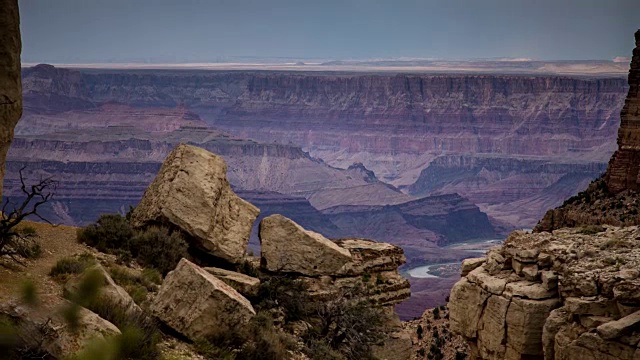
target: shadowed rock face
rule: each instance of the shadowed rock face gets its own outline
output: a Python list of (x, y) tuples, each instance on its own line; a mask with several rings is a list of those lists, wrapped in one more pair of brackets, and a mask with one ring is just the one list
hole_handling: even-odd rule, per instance
[(5, 172), (5, 159), (13, 137), (15, 126), (20, 118), (22, 113), (21, 60), (20, 62), (21, 47), (20, 26), (18, 4), (18, 0), (0, 0), (0, 7), (2, 10), (0, 13), (0, 197), (2, 194), (2, 182)]
[(607, 177), (607, 184), (610, 191), (617, 193), (626, 190), (640, 190), (640, 29), (635, 34), (636, 47), (633, 51), (633, 55), (628, 78), (629, 90), (624, 106), (621, 112), (621, 121), (617, 140), (619, 148), (612, 157), (610, 161)]

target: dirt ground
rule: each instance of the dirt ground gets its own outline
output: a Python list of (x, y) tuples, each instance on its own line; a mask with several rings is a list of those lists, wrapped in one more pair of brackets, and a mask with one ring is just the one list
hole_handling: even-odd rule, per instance
[(64, 257), (87, 252), (95, 253), (92, 249), (76, 241), (76, 228), (62, 225), (54, 226), (48, 224), (25, 221), (20, 226), (30, 226), (36, 229), (35, 238), (42, 248), (42, 254), (38, 259), (24, 261), (24, 266), (17, 264), (9, 259), (0, 259), (0, 302), (19, 298), (24, 283), (29, 280), (35, 284), (38, 292), (38, 299), (45, 304), (51, 305), (60, 301), (62, 294), (62, 287), (48, 276), (49, 271), (58, 260)]

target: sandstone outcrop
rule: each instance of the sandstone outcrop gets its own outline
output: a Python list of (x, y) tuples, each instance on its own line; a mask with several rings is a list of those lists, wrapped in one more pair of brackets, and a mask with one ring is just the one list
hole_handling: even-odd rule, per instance
[(159, 292), (150, 308), (153, 314), (168, 326), (191, 339), (196, 340), (217, 334), (228, 329), (244, 325), (256, 314), (250, 302), (233, 288), (213, 275), (187, 260), (183, 258), (176, 268), (168, 274), (164, 280)]
[(168, 155), (156, 177), (144, 194), (142, 199), (132, 214), (132, 225), (139, 227), (154, 224), (168, 224), (178, 228), (188, 235), (187, 237), (196, 246), (218, 257), (231, 262), (241, 261), (246, 251), (252, 226), (260, 211), (256, 207), (237, 196), (232, 190), (226, 177), (227, 169), (225, 161), (220, 157), (198, 147), (181, 144)]
[(2, 197), (3, 181), (5, 174), (5, 160), (14, 135), (14, 129), (22, 114), (22, 96), (21, 73), (21, 51), (20, 20), (17, 0), (0, 0), (0, 7), (2, 11), (0, 14), (0, 197)]
[(471, 271), (456, 284), (452, 290), (449, 304), (451, 327), (453, 331), (464, 336), (471, 347), (471, 359), (543, 359), (547, 360), (620, 359), (635, 359), (640, 353), (638, 340), (640, 336), (640, 273), (637, 269), (640, 265), (640, 230), (637, 226), (622, 228), (607, 226), (600, 231), (580, 228), (556, 230), (552, 233), (535, 233), (513, 232), (502, 247), (490, 251), (484, 263)]
[(633, 51), (631, 65), (628, 77), (629, 91), (623, 108), (620, 115), (621, 118), (620, 127), (618, 131), (618, 149), (611, 158), (607, 175), (607, 185), (610, 191), (617, 193), (626, 190), (640, 190), (640, 29), (635, 34), (636, 47)]
[(332, 273), (319, 276), (298, 276), (297, 278), (308, 286), (309, 295), (316, 300), (331, 299), (360, 289), (360, 295), (364, 296), (374, 304), (389, 308), (409, 298), (411, 294), (409, 281), (399, 274), (398, 268), (405, 263), (405, 257), (402, 249), (391, 244), (356, 238), (335, 240), (336, 245), (350, 253), (351, 259), (338, 270)]
[(257, 295), (261, 281), (257, 278), (240, 273), (223, 269), (212, 267), (205, 267), (203, 269), (232, 287), (241, 294), (246, 297), (249, 297)]
[(276, 272), (288, 272), (301, 274), (309, 276), (316, 276), (336, 274), (347, 263), (351, 260), (351, 253), (318, 233), (306, 230), (291, 220), (281, 215), (276, 214), (263, 219), (260, 224), (259, 236), (261, 245), (261, 257), (262, 267), (269, 271)]

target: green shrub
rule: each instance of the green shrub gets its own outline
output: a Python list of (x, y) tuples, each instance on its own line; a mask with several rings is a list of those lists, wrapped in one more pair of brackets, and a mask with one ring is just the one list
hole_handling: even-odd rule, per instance
[(153, 318), (144, 313), (131, 313), (119, 303), (113, 302), (109, 298), (98, 296), (83, 304), (87, 308), (106, 320), (117, 326), (122, 332), (118, 339), (119, 345), (119, 355), (116, 359), (134, 359), (145, 360), (158, 359), (160, 356), (160, 352), (157, 346), (161, 339), (161, 334), (159, 330), (158, 325)]
[(27, 259), (34, 259), (39, 258), (42, 254), (42, 248), (40, 244), (33, 240), (29, 241), (29, 240), (23, 241), (19, 241), (20, 245), (15, 247), (16, 254), (20, 256)]
[(157, 269), (149, 268), (145, 268), (142, 272), (142, 277), (146, 283), (148, 283), (158, 285), (162, 284), (163, 279), (161, 274), (160, 273)]
[(140, 232), (132, 239), (131, 252), (143, 266), (155, 268), (163, 274), (165, 274), (174, 269), (182, 258), (187, 256), (188, 245), (179, 233), (175, 231), (171, 232), (166, 228), (162, 227), (150, 227), (146, 231)]
[(295, 321), (307, 318), (314, 311), (313, 307), (313, 302), (308, 293), (308, 287), (302, 282), (294, 279), (285, 275), (267, 277), (261, 281), (257, 296), (252, 302), (258, 310), (264, 310), (276, 308), (284, 310), (286, 322)]
[(136, 304), (141, 305), (147, 298), (148, 290), (144, 286), (138, 285), (130, 285), (124, 287), (125, 291), (130, 295)]
[(177, 231), (170, 232), (166, 227), (151, 227), (143, 231), (134, 231), (130, 225), (127, 217), (123, 217), (117, 214), (108, 214), (100, 217), (96, 223), (78, 230), (77, 235), (78, 241), (94, 247), (99, 251), (116, 254), (120, 263), (128, 263), (135, 258), (140, 263), (146, 267), (153, 267), (165, 274), (174, 269), (180, 259), (187, 256), (188, 244)]
[(17, 230), (17, 232), (23, 236), (27, 237), (28, 236), (35, 236), (37, 235), (37, 231), (36, 228), (30, 225), (22, 225), (24, 226), (20, 226)]
[(230, 329), (220, 329), (219, 333), (211, 336), (205, 340), (200, 340), (195, 342), (196, 351), (208, 359), (231, 359), (254, 360), (278, 360), (291, 358), (288, 350), (295, 348), (295, 343), (290, 336), (278, 330), (274, 327), (272, 318), (267, 314), (263, 312), (259, 312), (245, 327)]
[(50, 271), (49, 275), (55, 278), (62, 280), (66, 279), (70, 274), (79, 274), (83, 273), (86, 269), (96, 263), (95, 259), (92, 255), (88, 254), (83, 254), (78, 256), (68, 257), (63, 258), (57, 261)]
[(243, 274), (253, 277), (258, 277), (259, 273), (255, 267), (254, 267), (250, 261), (246, 260), (245, 260), (239, 264), (236, 268), (236, 271)]
[(117, 249), (130, 250), (130, 243), (135, 233), (126, 219), (118, 214), (107, 214), (100, 217), (97, 222), (84, 228), (78, 229), (77, 234), (78, 241), (93, 247), (102, 252), (112, 252)]
[(599, 225), (589, 225), (582, 227), (579, 231), (580, 234), (591, 235), (596, 234), (602, 232), (606, 230), (605, 228)]
[(441, 319), (440, 318), (440, 309), (436, 307), (436, 308), (433, 309), (433, 316), (435, 320)]
[(199, 339), (194, 342), (194, 348), (196, 352), (207, 359), (224, 360), (235, 360), (236, 356), (233, 349), (225, 348), (221, 348), (215, 345), (211, 342), (207, 340), (203, 339)]

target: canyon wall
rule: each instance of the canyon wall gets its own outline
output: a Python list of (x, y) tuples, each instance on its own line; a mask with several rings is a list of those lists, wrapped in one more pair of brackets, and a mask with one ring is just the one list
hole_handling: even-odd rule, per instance
[(13, 138), (15, 126), (21, 117), (22, 111), (21, 63), (20, 59), (21, 51), (20, 20), (17, 0), (0, 0), (0, 7), (2, 11), (0, 13), (0, 198), (2, 195), (3, 185), (3, 181), (5, 173), (5, 159)]
[[(481, 209), (507, 227), (531, 227), (547, 208), (559, 205), (562, 198), (572, 195), (596, 176), (615, 148), (615, 135), (625, 90), (624, 79), (616, 77), (537, 75), (484, 75), (307, 72), (163, 70), (93, 70), (71, 71), (46, 65), (23, 69), (25, 99), (29, 120), (43, 125), (57, 114), (81, 111), (87, 115), (115, 102), (139, 109), (184, 109), (199, 115), (203, 122), (238, 137), (267, 143), (294, 144), (332, 166), (345, 169), (358, 162), (378, 179), (418, 196), (458, 192), (478, 203)], [(511, 163), (511, 168), (498, 167), (481, 173), (473, 185), (466, 179), (451, 178), (438, 189), (428, 182), (428, 168), (457, 155), (481, 163), (492, 157), (495, 162)], [(530, 204), (522, 216), (513, 217), (515, 201)], [(448, 171), (455, 173), (468, 171), (464, 165), (447, 160)], [(336, 198), (328, 201), (317, 199), (311, 202), (320, 209), (336, 205)], [(534, 183), (527, 176), (527, 168), (552, 171), (540, 173)], [(72, 118), (58, 126), (81, 127), (79, 118)], [(594, 164), (586, 173), (572, 164)], [(27, 136), (31, 130), (24, 126), (19, 132)], [(549, 167), (538, 167), (545, 162)]]
[[(490, 221), (475, 205), (456, 195), (441, 196), (419, 201), (380, 180), (360, 163), (345, 169), (331, 167), (291, 144), (263, 143), (236, 137), (205, 124), (198, 115), (186, 108), (136, 107), (110, 102), (87, 105), (83, 102), (65, 101), (50, 97), (50, 93), (31, 93), (25, 99), (26, 109), (8, 157), (7, 196), (17, 200), (21, 195), (18, 172), (23, 166), (29, 181), (51, 176), (59, 181), (55, 199), (43, 212), (47, 219), (73, 225), (82, 225), (95, 221), (100, 214), (114, 212), (125, 213), (140, 200), (143, 192), (159, 170), (161, 162), (173, 147), (181, 143), (193, 144), (222, 156), (229, 165), (228, 178), (234, 189), (263, 210), (262, 216), (279, 213), (291, 218), (305, 227), (333, 238), (368, 236), (407, 247), (409, 262), (434, 256), (442, 258), (444, 252), (437, 245), (473, 238), (496, 236)], [(370, 218), (384, 218), (387, 213), (394, 213), (393, 221), (386, 221), (384, 231), (373, 231), (364, 224), (372, 224)], [(482, 232), (456, 232), (445, 224), (460, 224), (471, 220)], [(77, 72), (44, 67), (49, 70), (73, 77)], [(258, 251), (257, 229), (253, 229), (252, 250)], [(350, 210), (353, 206), (361, 209), (356, 215)], [(363, 224), (353, 224), (359, 218), (363, 219)], [(63, 111), (57, 107), (66, 104)]]

